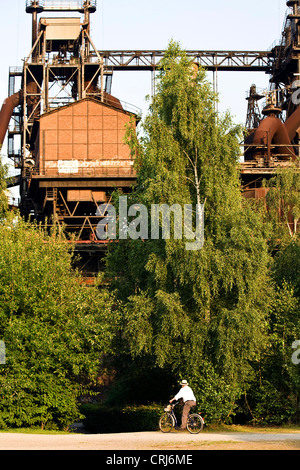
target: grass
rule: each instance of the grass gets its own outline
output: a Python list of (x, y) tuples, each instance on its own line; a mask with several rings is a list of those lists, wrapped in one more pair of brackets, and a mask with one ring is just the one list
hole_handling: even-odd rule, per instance
[(70, 431), (49, 430), (43, 430), (40, 428), (10, 428), (6, 429), (0, 429), (0, 433), (12, 433), (33, 434), (41, 434), (50, 435), (48, 434), (55, 435), (59, 435), (59, 434), (63, 435), (70, 434), (74, 434)]

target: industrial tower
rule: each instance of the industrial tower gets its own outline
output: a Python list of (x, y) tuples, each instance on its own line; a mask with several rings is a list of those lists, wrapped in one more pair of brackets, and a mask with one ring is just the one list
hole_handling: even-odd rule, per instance
[[(244, 158), (241, 170), (241, 174), (245, 196), (259, 198), (264, 197), (267, 190), (262, 187), (262, 181), (273, 176), (277, 167), (286, 167), (299, 160), (300, 126), (300, 109), (299, 105), (300, 71), (300, 0), (288, 0), (287, 4), (288, 8), (283, 27), (280, 43), (274, 46), (269, 54), (270, 60), (268, 73), (270, 74), (270, 86), (266, 96), (266, 102), (261, 116), (256, 112), (254, 121), (256, 125), (248, 127), (248, 134), (245, 139)], [(249, 117), (253, 108), (262, 97), (252, 87), (249, 98), (248, 115)]]
[[(80, 254), (86, 274), (98, 271), (105, 242), (97, 239), (96, 228), (105, 215), (98, 210), (99, 204), (108, 203), (115, 187), (127, 193), (136, 179), (129, 147), (123, 143), (127, 124), (136, 125), (138, 118), (136, 114), (126, 110), (121, 102), (110, 94), (111, 68), (104, 66), (103, 57), (99, 54), (90, 36), (90, 15), (96, 11), (96, 0), (66, 1), (26, 0), (26, 12), (32, 15), (32, 48), (22, 68), (11, 68), (9, 76), (9, 96), (2, 112), (8, 121), (12, 110), (12, 117), (8, 130), (8, 156), (14, 160), (15, 168), (20, 169), (20, 210), (23, 216), (56, 225), (66, 233), (75, 236), (75, 249)], [(80, 12), (84, 17), (44, 17), (45, 12)], [(15, 89), (18, 78), (22, 81), (20, 90)], [(6, 131), (2, 125), (2, 138)]]

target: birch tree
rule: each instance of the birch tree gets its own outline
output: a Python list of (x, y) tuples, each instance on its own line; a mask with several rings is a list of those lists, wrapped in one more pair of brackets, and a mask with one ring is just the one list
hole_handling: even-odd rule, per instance
[(175, 381), (188, 376), (199, 397), (199, 401), (211, 417), (219, 418), (233, 414), (237, 401), (251, 380), (253, 362), (258, 361), (265, 338), (265, 325), (269, 296), (268, 269), (269, 257), (261, 218), (241, 196), (238, 164), (241, 127), (234, 125), (229, 112), (222, 116), (216, 114), (214, 105), (216, 97), (203, 69), (195, 67), (178, 44), (172, 41), (162, 62), (155, 97), (151, 103), (150, 111), (143, 124), (143, 136), (139, 139), (129, 130), (128, 137), (133, 152), (137, 157), (137, 185), (131, 197), (134, 202), (145, 204), (150, 209), (152, 204), (205, 204), (205, 240), (202, 250), (190, 251), (185, 250), (185, 241), (172, 238), (168, 240), (126, 240), (119, 243), (110, 251), (107, 261), (109, 278), (113, 280), (112, 286), (123, 303), (123, 313), (120, 317), (123, 358), (119, 350), (119, 358), (127, 361), (127, 373), (134, 370), (136, 361), (172, 372)]

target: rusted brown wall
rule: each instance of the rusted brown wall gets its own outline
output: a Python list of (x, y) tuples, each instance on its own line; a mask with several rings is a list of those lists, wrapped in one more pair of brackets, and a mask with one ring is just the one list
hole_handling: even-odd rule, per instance
[(125, 127), (130, 121), (130, 115), (123, 111), (89, 99), (85, 99), (44, 115), (40, 119), (39, 138), (36, 142), (40, 173), (47, 175), (55, 175), (61, 171), (62, 162), (73, 162), (75, 166), (78, 161), (78, 167), (83, 175), (99, 175), (111, 170), (113, 174), (120, 173), (125, 175), (132, 171), (132, 165), (129, 146), (124, 143)]
[(253, 188), (244, 191), (243, 196), (248, 199), (252, 198), (257, 199), (264, 199), (266, 196), (269, 190), (269, 188)]

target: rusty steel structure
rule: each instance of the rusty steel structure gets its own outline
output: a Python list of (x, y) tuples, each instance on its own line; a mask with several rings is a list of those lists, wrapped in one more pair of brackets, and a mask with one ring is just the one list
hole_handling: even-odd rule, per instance
[[(129, 192), (136, 178), (129, 147), (124, 144), (125, 126), (130, 122), (136, 126), (139, 120), (139, 110), (129, 107), (111, 94), (113, 71), (150, 71), (154, 76), (164, 55), (163, 50), (99, 51), (92, 40), (90, 32), (91, 15), (97, 10), (97, 0), (25, 0), (26, 12), (32, 16), (32, 40), (31, 49), (22, 67), (10, 67), (8, 96), (0, 112), (0, 141), (2, 145), (7, 131), (8, 155), (20, 173), (10, 185), (20, 185), (20, 211), (26, 217), (32, 217), (39, 221), (51, 223), (73, 235), (76, 250), (80, 253), (86, 273), (98, 272), (105, 243), (97, 238), (96, 228), (103, 215), (97, 210), (100, 204), (109, 203), (113, 189), (118, 188), (124, 193)], [(281, 41), (269, 51), (187, 51), (187, 55), (197, 64), (214, 73), (214, 81), (218, 72), (235, 71), (259, 71), (270, 75), (270, 88), (266, 93), (258, 92), (253, 84), (248, 95), (247, 132), (243, 144), (244, 160), (241, 164), (241, 176), (244, 196), (258, 198), (265, 195), (261, 180), (271, 177), (278, 166), (287, 166), (299, 157), (300, 108), (294, 94), (300, 89), (300, 0), (289, 0)], [(68, 13), (62, 17), (44, 16), (48, 12)], [(260, 111), (259, 103), (265, 97), (265, 107)], [(81, 14), (83, 18), (71, 16), (72, 11)]]
[(244, 145), (244, 161), (241, 166), (241, 173), (244, 193), (246, 197), (260, 198), (265, 196), (267, 190), (262, 187), (262, 181), (273, 176), (277, 166), (285, 167), (298, 160), (300, 155), (300, 110), (298, 97), (300, 84), (300, 0), (287, 0), (288, 9), (285, 18), (280, 43), (274, 46), (270, 52), (272, 59), (270, 63), (270, 86), (266, 94), (266, 102), (261, 114), (257, 110), (257, 103), (263, 97), (254, 93), (250, 94), (248, 109), (248, 118), (251, 113), (250, 107), (256, 106), (255, 115), (252, 126), (248, 127)]
[[(269, 51), (198, 51), (186, 50), (187, 56), (197, 64), (205, 68), (209, 71), (262, 71), (267, 72), (271, 69), (272, 59), (272, 53)], [(141, 50), (129, 51), (98, 51), (103, 57), (105, 66), (110, 67), (117, 71), (124, 70), (138, 71), (139, 70), (149, 71), (156, 70), (159, 66), (161, 61), (164, 56), (164, 51), (145, 51)]]
[[(138, 121), (138, 109), (128, 111), (127, 106), (110, 93), (111, 70), (104, 65), (103, 57), (99, 54), (90, 36), (90, 15), (96, 11), (96, 0), (67, 1), (61, 0), (26, 0), (26, 12), (32, 15), (32, 46), (22, 68), (11, 68), (9, 72), (9, 96), (5, 101), (0, 112), (0, 138), (2, 143), (8, 129), (8, 155), (14, 162), (15, 168), (20, 170), (20, 175), (15, 178), (12, 184), (20, 184), (20, 210), (22, 215), (61, 229), (75, 245), (75, 251), (80, 254), (81, 266), (86, 274), (98, 272), (105, 243), (97, 238), (96, 228), (104, 217), (104, 213), (98, 210), (99, 205), (109, 203), (113, 189), (118, 188), (124, 193), (129, 191), (136, 177), (129, 147), (123, 143), (127, 124), (131, 123), (135, 126)], [(84, 18), (68, 16), (48, 17), (43, 15), (47, 12), (80, 12)]]

